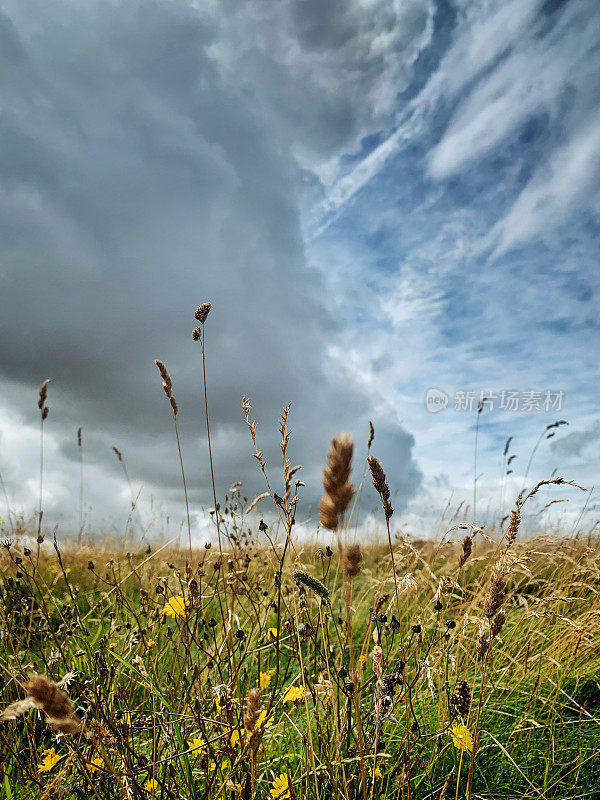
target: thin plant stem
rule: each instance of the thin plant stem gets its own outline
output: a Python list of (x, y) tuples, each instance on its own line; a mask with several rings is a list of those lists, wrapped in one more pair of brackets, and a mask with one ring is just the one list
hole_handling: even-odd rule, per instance
[(38, 524), (38, 536), (40, 536), (43, 511), (42, 512), (43, 496), (43, 480), (44, 458), (43, 433), (44, 431), (44, 420), (42, 415), (40, 422), (40, 471), (39, 494)]
[(177, 445), (183, 484), (186, 510), (190, 559), (190, 563), (191, 565), (192, 553), (191, 528), (187, 484), (185, 475), (180, 438), (175, 413), (173, 413), (173, 422), (176, 435)]
[(14, 527), (8, 495), (5, 483), (2, 476), (2, 474), (0, 471), (0, 483), (4, 495), (9, 523), (11, 530), (11, 532), (14, 536)]

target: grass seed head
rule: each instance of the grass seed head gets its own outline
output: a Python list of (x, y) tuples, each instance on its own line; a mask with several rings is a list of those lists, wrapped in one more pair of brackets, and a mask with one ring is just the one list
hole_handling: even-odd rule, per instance
[(354, 485), (349, 481), (353, 449), (353, 442), (348, 434), (340, 434), (332, 439), (326, 465), (323, 471), (323, 486), (325, 492), (319, 503), (319, 518), (322, 525), (331, 530), (336, 530), (338, 526), (340, 517), (346, 510), (354, 494)]

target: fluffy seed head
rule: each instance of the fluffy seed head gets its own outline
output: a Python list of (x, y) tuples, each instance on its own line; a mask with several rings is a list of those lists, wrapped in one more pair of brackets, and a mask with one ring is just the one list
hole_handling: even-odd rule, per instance
[(348, 434), (340, 434), (332, 439), (327, 459), (327, 464), (323, 471), (323, 481), (324, 493), (319, 504), (319, 517), (322, 525), (331, 530), (336, 530), (339, 523), (339, 518), (346, 510), (354, 493), (354, 486), (349, 480), (353, 450), (353, 442)]
[(39, 675), (25, 685), (26, 697), (22, 700), (16, 702), (7, 707), (1, 716), (3, 720), (15, 719), (30, 708), (38, 708), (44, 712), (47, 723), (55, 730), (66, 735), (71, 735), (81, 730), (81, 722), (74, 712), (74, 708), (70, 699), (60, 688), (57, 684)]
[(344, 571), (347, 577), (352, 578), (356, 577), (360, 573), (362, 557), (363, 558), (360, 544), (356, 543), (343, 548), (342, 559)]

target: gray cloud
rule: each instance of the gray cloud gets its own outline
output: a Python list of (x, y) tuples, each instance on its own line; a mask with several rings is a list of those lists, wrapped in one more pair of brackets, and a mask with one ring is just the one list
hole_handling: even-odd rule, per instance
[[(217, 471), (221, 491), (235, 478), (259, 485), (239, 407), (243, 392), (251, 397), (270, 461), (277, 463), (276, 421), (283, 403), (293, 399), (294, 459), (306, 465), (309, 500), (318, 495), (318, 476), (330, 436), (343, 427), (366, 439), (372, 397), (342, 373), (327, 348), (335, 342), (343, 347), (346, 330), (331, 313), (322, 276), (306, 264), (298, 204), (307, 166), (317, 170), (382, 121), (426, 38), (431, 12), (426, 4), (409, 4), (404, 11), (379, 15), (381, 4), (337, 3), (339, 13), (327, 15), (319, 3), (243, 4), (210, 12), (168, 2), (7, 4), (0, 20), (3, 96), (0, 168), (3, 187), (0, 211), (3, 219), (0, 334), (7, 407), (31, 408), (19, 420), (24, 427), (33, 423), (36, 386), (51, 375), (49, 434), (58, 442), (56, 454), (67, 462), (75, 456), (72, 447), (59, 445), (82, 423), (88, 433), (86, 456), (96, 464), (96, 492), (113, 485), (116, 467), (109, 448), (114, 442), (128, 454), (131, 474), (158, 496), (175, 503), (180, 495), (168, 410), (152, 360), (163, 357), (172, 374), (180, 407), (186, 455), (196, 502), (209, 500), (201, 410), (200, 348), (190, 338), (195, 305), (209, 298), (214, 306), (207, 325), (209, 391), (217, 444)], [(412, 439), (398, 425), (380, 426), (381, 456), (386, 459), (391, 482), (405, 498), (415, 491), (420, 478), (411, 456)], [(24, 491), (4, 464), (5, 477), (13, 492)], [(124, 500), (110, 496), (102, 512), (109, 513)], [(56, 490), (54, 512), (64, 511), (64, 496)]]

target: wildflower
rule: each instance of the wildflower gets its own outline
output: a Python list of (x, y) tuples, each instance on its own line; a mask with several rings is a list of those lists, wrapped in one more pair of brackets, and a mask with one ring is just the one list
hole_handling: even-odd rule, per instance
[(366, 654), (361, 654), (359, 658), (359, 663), (361, 667), (364, 667), (367, 661), (367, 657)]
[(115, 642), (111, 642), (109, 645), (109, 649), (112, 650), (116, 649), (117, 647), (117, 643)]
[(38, 770), (40, 773), (47, 772), (51, 771), (58, 762), (62, 756), (57, 755), (54, 748), (50, 748), (43, 751), (41, 764), (38, 764)]
[(383, 778), (383, 774), (379, 766), (376, 766), (373, 772), (373, 774), (374, 778), (379, 779)]
[(473, 742), (471, 734), (466, 725), (453, 725), (450, 732), (454, 746), (460, 750), (472, 752), (473, 746)]
[(102, 758), (98, 757), (94, 757), (90, 762), (86, 762), (86, 766), (89, 772), (92, 773), (96, 772), (98, 769), (104, 765)]
[(154, 647), (156, 643), (155, 644), (155, 640), (150, 638), (150, 639), (147, 640), (147, 647), (150, 648)]
[(273, 675), (276, 671), (274, 669), (263, 672), (260, 673), (259, 684), (261, 690), (268, 688), (271, 682)]
[(273, 780), (270, 795), (275, 800), (287, 800), (291, 797), (288, 777), (286, 773), (282, 773)]
[(269, 637), (272, 639), (277, 639), (278, 633), (277, 628), (271, 626), (268, 630)]
[(258, 728), (262, 727), (267, 728), (271, 727), (273, 723), (273, 718), (266, 719), (267, 715), (267, 709), (262, 709), (256, 721), (255, 727)]
[(188, 599), (181, 596), (176, 596), (169, 599), (166, 603), (162, 611), (163, 616), (180, 617), (185, 617), (187, 606), (191, 605)]
[[(233, 747), (240, 744), (240, 731), (236, 729), (232, 731), (232, 732), (229, 739), (229, 744), (232, 748)], [(242, 735), (244, 733), (243, 729), (242, 731)]]
[(304, 686), (289, 686), (286, 691), (283, 697), (283, 702), (292, 702), (301, 699), (304, 695), (305, 691)]
[(153, 778), (151, 778), (145, 783), (143, 788), (148, 792), (150, 793), (154, 793), (154, 792), (158, 786), (158, 782)]
[(189, 748), (193, 751), (198, 751), (201, 756), (205, 751), (205, 745), (203, 740), (197, 737), (187, 742)]

